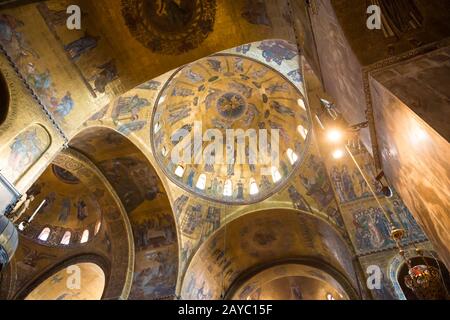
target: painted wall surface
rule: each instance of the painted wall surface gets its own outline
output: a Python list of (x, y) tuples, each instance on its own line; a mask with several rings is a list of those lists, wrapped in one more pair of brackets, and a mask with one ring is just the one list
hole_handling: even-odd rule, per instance
[(372, 73), (372, 77), (375, 79), (399, 99), (413, 112), (445, 139), (450, 141), (450, 129), (448, 123), (450, 116), (450, 47), (445, 47), (404, 62), (396, 64), (384, 69)]
[(1, 162), (0, 165), (2, 172), (6, 179), (7, 179), (13, 183), (17, 183), (23, 173), (30, 169), (48, 149), (51, 143), (49, 134), (43, 126), (39, 125), (31, 125), (18, 134), (10, 143), (2, 147), (0, 151)]
[(317, 51), (315, 35), (314, 35), (311, 23), (310, 14), (307, 3), (301, 0), (291, 0), (290, 3), (292, 8), (293, 16), (293, 21), (296, 27), (295, 29), (299, 44), (302, 49), (302, 53), (309, 62), (312, 68), (317, 75), (321, 78), (321, 68)]
[[(95, 100), (89, 96), (83, 82), (77, 72), (69, 62), (64, 50), (60, 46), (57, 40), (49, 30), (45, 22), (39, 15), (38, 11), (34, 5), (3, 11), (0, 15), (1, 30), (0, 43), (3, 48), (17, 69), (43, 105), (59, 124), (66, 129), (70, 128), (74, 119), (86, 117), (89, 113), (91, 108), (80, 108), (79, 105), (95, 105)], [(74, 117), (74, 109), (79, 109)], [(104, 99), (101, 104), (107, 103)]]
[[(341, 26), (349, 43), (362, 65), (369, 65), (378, 61), (406, 52), (410, 50), (445, 38), (450, 36), (450, 7), (448, 1), (408, 0), (399, 0), (395, 1), (385, 0), (372, 0), (368, 1), (352, 0), (331, 0), (332, 5)], [(369, 30), (365, 25), (370, 14), (366, 14), (367, 7), (373, 4), (379, 5), (384, 18), (380, 29)]]
[[(312, 26), (316, 42), (321, 69), (321, 73), (323, 80), (324, 89), (335, 101), (338, 108), (347, 121), (352, 124), (360, 123), (366, 120), (365, 110), (366, 102), (364, 92), (364, 87), (362, 70), (362, 66), (351, 48), (334, 10), (333, 6), (330, 0), (318, 0), (313, 2), (315, 3), (316, 13), (311, 15)], [(361, 133), (366, 146), (370, 146), (369, 141), (369, 133), (366, 128)]]
[(450, 238), (450, 222), (448, 209), (450, 205), (449, 195), (450, 191), (450, 168), (448, 160), (450, 155), (450, 144), (440, 136), (417, 116), (409, 108), (374, 79), (371, 79), (371, 89), (374, 100), (374, 110), (376, 118), (377, 129), (384, 168), (392, 183), (402, 196), (403, 199), (441, 256), (446, 265), (450, 266), (450, 257), (448, 245)]

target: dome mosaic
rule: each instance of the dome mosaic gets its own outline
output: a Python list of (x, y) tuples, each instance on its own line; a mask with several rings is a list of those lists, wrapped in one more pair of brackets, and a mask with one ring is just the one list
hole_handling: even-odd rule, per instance
[[(34, 198), (29, 210), (30, 214), (38, 210), (38, 213), (33, 221), (23, 233), (25, 237), (36, 241), (40, 244), (48, 246), (72, 246), (86, 243), (92, 240), (97, 234), (101, 226), (102, 214), (102, 210), (98, 201), (98, 196), (102, 191), (95, 185), (88, 185), (88, 181), (83, 177), (77, 176), (72, 172), (53, 163), (43, 174), (40, 178), (29, 190), (28, 195), (32, 195)], [(90, 187), (94, 188), (94, 192)]]
[(257, 202), (265, 199), (283, 187), (284, 183), (301, 163), (309, 142), (310, 123), (303, 96), (298, 87), (280, 72), (265, 64), (247, 57), (223, 53), (202, 59), (178, 69), (164, 86), (157, 98), (155, 112), (153, 116), (151, 134), (154, 153), (160, 166), (170, 180), (187, 191), (209, 200), (234, 204), (244, 204)]

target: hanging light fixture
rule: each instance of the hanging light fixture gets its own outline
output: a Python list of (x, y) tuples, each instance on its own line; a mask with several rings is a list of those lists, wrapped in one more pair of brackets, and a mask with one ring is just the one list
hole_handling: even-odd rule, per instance
[(408, 267), (408, 273), (404, 278), (404, 283), (416, 296), (419, 300), (445, 300), (450, 298), (448, 293), (440, 271), (435, 267), (430, 265), (424, 255), (423, 250), (416, 247), (416, 253), (421, 257), (424, 264), (419, 264), (413, 265), (410, 259), (406, 256), (406, 252), (403, 248), (401, 241), (405, 236), (405, 231), (402, 229), (396, 229), (392, 231), (391, 235), (395, 242), (401, 256)]

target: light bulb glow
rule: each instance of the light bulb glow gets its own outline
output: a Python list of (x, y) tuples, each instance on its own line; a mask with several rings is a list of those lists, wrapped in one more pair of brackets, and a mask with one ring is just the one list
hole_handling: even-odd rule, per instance
[(327, 139), (331, 142), (335, 142), (333, 143), (339, 142), (341, 141), (343, 136), (343, 132), (341, 130), (335, 129), (330, 129), (327, 133)]
[(343, 158), (344, 154), (344, 151), (342, 149), (339, 149), (335, 150), (332, 154), (333, 158), (335, 159), (339, 159)]

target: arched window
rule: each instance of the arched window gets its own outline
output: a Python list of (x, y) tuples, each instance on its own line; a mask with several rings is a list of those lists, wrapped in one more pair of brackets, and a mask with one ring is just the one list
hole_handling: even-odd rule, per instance
[(256, 182), (254, 178), (250, 179), (250, 195), (255, 195), (259, 193), (259, 190)]
[(298, 156), (292, 149), (288, 148), (286, 154), (287, 152), (287, 155), (291, 164), (292, 165), (293, 165), (297, 162), (298, 158)]
[(102, 224), (101, 221), (98, 221), (95, 227), (94, 234), (95, 235), (97, 235), (100, 229)]
[(298, 102), (297, 100), (299, 106), (306, 111), (306, 106), (304, 100), (305, 99), (300, 98), (299, 100), (298, 98)]
[(223, 195), (226, 196), (231, 197), (233, 193), (233, 189), (232, 182), (230, 179), (228, 179), (225, 181)]
[(164, 157), (166, 157), (168, 155), (168, 151), (166, 146), (163, 147), (161, 152)]
[(38, 237), (38, 239), (44, 242), (46, 242), (48, 239), (50, 235), (51, 230), (49, 230), (51, 229), (47, 227), (45, 228), (41, 231), (41, 232)]
[(281, 180), (281, 178), (282, 178), (280, 173), (278, 169), (274, 165), (271, 169), (272, 179), (274, 183), (275, 183)]
[(297, 130), (304, 140), (306, 140), (308, 134), (308, 130), (302, 125), (299, 125), (297, 128)]
[(70, 231), (66, 231), (63, 236), (60, 243), (62, 245), (69, 245), (70, 243), (71, 237), (71, 233)]
[(154, 127), (154, 133), (156, 133), (161, 129), (161, 125), (160, 122), (157, 122)]
[(178, 165), (174, 172), (175, 174), (176, 175), (181, 178), (182, 176), (183, 178), (184, 172), (185, 170), (183, 166), (179, 165)]
[(200, 174), (200, 175), (197, 182), (196, 187), (197, 188), (200, 190), (204, 190), (206, 186), (206, 175), (204, 174)]
[(87, 242), (89, 239), (89, 230), (87, 229), (85, 230), (84, 230), (81, 238), (80, 243), (82, 243), (82, 244)]

